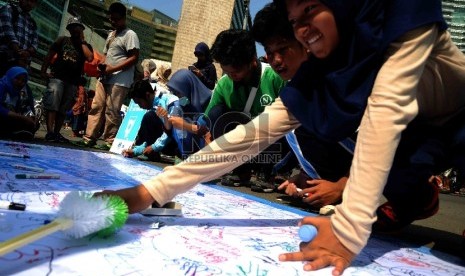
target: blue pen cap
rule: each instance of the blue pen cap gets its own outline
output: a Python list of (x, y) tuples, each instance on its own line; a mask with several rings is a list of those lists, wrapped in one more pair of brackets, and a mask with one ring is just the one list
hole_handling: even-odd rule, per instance
[(307, 225), (303, 225), (299, 228), (298, 232), (300, 239), (304, 242), (309, 242), (314, 239), (317, 234), (317, 230), (315, 226), (306, 224)]

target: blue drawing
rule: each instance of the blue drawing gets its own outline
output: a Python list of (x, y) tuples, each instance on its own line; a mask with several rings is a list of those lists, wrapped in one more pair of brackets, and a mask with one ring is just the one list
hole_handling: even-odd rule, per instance
[[(280, 262), (277, 257), (280, 253), (298, 250), (300, 241), (297, 224), (302, 217), (309, 214), (293, 208), (271, 203), (250, 195), (246, 195), (215, 185), (198, 185), (193, 189), (176, 197), (174, 201), (182, 205), (182, 217), (150, 217), (139, 214), (130, 215), (125, 226), (114, 236), (104, 239), (92, 235), (81, 239), (71, 239), (58, 232), (0, 257), (0, 275), (204, 275), (307, 275), (300, 262)], [(14, 147), (0, 142), (0, 151), (31, 155), (30, 160), (0, 155), (0, 200), (27, 204), (26, 211), (0, 210), (0, 242), (5, 241), (21, 233), (35, 229), (55, 218), (58, 204), (70, 190), (99, 191), (103, 189), (118, 189), (135, 185), (161, 172), (159, 168), (115, 154), (85, 151), (46, 146)], [(431, 254), (426, 247), (404, 243), (394, 239), (372, 237), (364, 249), (344, 275), (465, 275), (465, 268), (458, 258), (445, 254)], [(60, 174), (60, 179), (49, 180), (27, 179), (16, 179), (14, 175), (22, 171), (10, 165), (12, 161), (21, 165), (44, 168), (45, 172)], [(310, 275), (330, 275), (331, 268), (326, 268)], [(163, 227), (151, 227), (156, 222)]]

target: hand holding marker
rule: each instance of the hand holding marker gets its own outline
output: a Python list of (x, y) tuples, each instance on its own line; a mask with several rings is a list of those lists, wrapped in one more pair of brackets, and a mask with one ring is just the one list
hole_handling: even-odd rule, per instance
[(20, 247), (60, 230), (64, 231), (69, 237), (80, 238), (96, 232), (98, 236), (105, 237), (111, 235), (123, 226), (128, 216), (128, 208), (124, 200), (117, 196), (112, 196), (92, 197), (91, 193), (77, 192), (69, 192), (59, 205), (58, 218), (48, 224), (13, 238), (0, 243), (0, 256), (10, 252)]
[(308, 224), (304, 224), (299, 228), (298, 232), (300, 239), (304, 242), (309, 242), (313, 240), (316, 236), (317, 234), (317, 230), (315, 226)]

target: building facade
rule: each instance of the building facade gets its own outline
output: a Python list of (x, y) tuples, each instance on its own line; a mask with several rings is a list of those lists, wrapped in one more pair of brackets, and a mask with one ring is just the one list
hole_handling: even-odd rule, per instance
[[(219, 0), (215, 1), (205, 0), (184, 0), (178, 27), (172, 62), (172, 68), (173, 72), (182, 68), (186, 68), (197, 60), (193, 53), (196, 44), (202, 41), (211, 46), (218, 34), (222, 31), (228, 29), (247, 29), (250, 25), (250, 14), (248, 8), (249, 0)], [(218, 76), (222, 73), (219, 65), (216, 65)]]
[(137, 33), (140, 41), (141, 48), (140, 59), (149, 58), (166, 61), (171, 61), (177, 32), (177, 21), (156, 10), (147, 11), (135, 6), (128, 7), (129, 12), (127, 25)]
[[(127, 6), (128, 10), (127, 19), (127, 26), (138, 34), (140, 42), (140, 59), (151, 58), (167, 61), (171, 61), (177, 30), (177, 21), (156, 10), (148, 11), (136, 6)], [(102, 1), (94, 0), (70, 0), (69, 11), (71, 14), (75, 13), (81, 17), (85, 25), (91, 26), (95, 32), (105, 38), (112, 29), (107, 16), (108, 7), (115, 1), (109, 0)], [(103, 48), (98, 50), (102, 51)]]

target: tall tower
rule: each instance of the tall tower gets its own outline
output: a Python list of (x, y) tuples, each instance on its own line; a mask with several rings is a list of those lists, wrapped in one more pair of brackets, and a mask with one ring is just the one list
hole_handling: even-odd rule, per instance
[[(194, 49), (197, 43), (204, 41), (210, 48), (216, 37), (221, 31), (232, 28), (237, 29), (242, 29), (245, 17), (250, 24), (250, 17), (248, 10), (248, 6), (249, 0), (183, 0), (182, 10), (178, 26), (176, 40), (173, 53), (172, 64), (173, 73), (182, 68), (186, 68), (197, 60), (194, 54)], [(221, 69), (217, 64), (217, 72), (221, 75)]]

